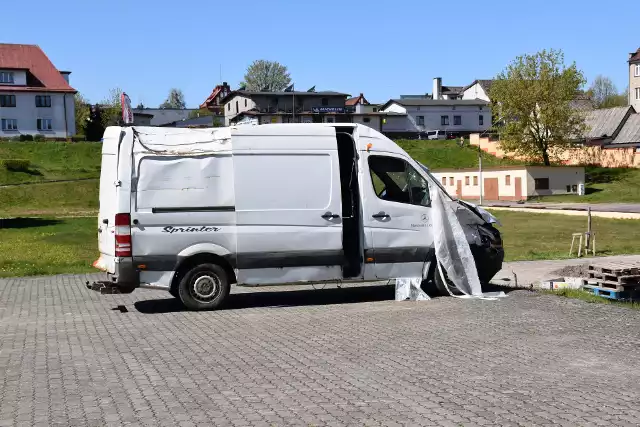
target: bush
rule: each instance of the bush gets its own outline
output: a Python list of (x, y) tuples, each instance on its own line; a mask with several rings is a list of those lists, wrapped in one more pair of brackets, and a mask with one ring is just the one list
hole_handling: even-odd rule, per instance
[(44, 142), (45, 140), (45, 139), (44, 135), (42, 135), (38, 134), (33, 137), (33, 141), (38, 142)]
[(30, 165), (30, 160), (26, 159), (6, 159), (4, 160), (0, 160), (0, 165), (4, 166), (8, 171), (17, 172), (28, 172)]
[(24, 142), (29, 141), (33, 141), (33, 135), (27, 134), (21, 134), (19, 137), (19, 141)]

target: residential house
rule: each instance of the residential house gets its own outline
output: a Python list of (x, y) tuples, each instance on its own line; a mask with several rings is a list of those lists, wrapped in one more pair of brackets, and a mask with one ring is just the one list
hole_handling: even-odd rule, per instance
[(161, 108), (135, 108), (131, 110), (134, 114), (134, 119), (136, 114), (140, 114), (153, 115), (149, 121), (151, 126), (162, 126), (174, 122), (189, 119), (190, 115), (198, 111), (198, 109), (179, 109), (169, 108), (165, 109)]
[(630, 53), (628, 62), (629, 64), (629, 104), (633, 106), (636, 111), (640, 112), (640, 47), (636, 52)]
[(490, 90), (493, 80), (487, 79), (479, 79), (481, 80), (476, 80), (462, 89), (462, 94), (461, 99), (468, 100), (480, 99), (485, 101), (490, 102), (490, 98), (489, 96)]
[(481, 183), (478, 169), (439, 169), (430, 171), (445, 188), (447, 192), (459, 198), (472, 200), (479, 199), (482, 190), (483, 199), (492, 201), (501, 200), (515, 201), (526, 200), (530, 197), (545, 195), (575, 194), (579, 192), (579, 187), (585, 183), (585, 171), (583, 167), (570, 167), (566, 166), (558, 167), (532, 166), (500, 166), (496, 167), (483, 168), (482, 172)]
[(345, 108), (350, 114), (352, 122), (362, 124), (370, 127), (380, 132), (383, 132), (383, 128), (386, 122), (386, 118), (391, 115), (396, 115), (392, 113), (384, 113), (380, 112), (381, 104), (372, 104), (365, 98), (363, 93), (360, 93), (360, 95), (356, 97), (350, 98), (345, 101)]
[(203, 128), (218, 127), (223, 126), (223, 121), (224, 119), (217, 115), (203, 115), (199, 116), (164, 124), (163, 127), (193, 128)]
[(481, 100), (447, 100), (425, 99), (391, 99), (380, 108), (382, 113), (395, 113), (400, 115), (386, 118), (384, 133), (395, 136), (413, 136), (427, 131), (440, 130), (455, 136), (468, 134), (474, 132), (483, 132), (491, 127), (491, 110), (488, 102)]
[(225, 113), (225, 125), (231, 125), (249, 119), (258, 124), (271, 123), (318, 123), (351, 122), (345, 104), (348, 94), (331, 91), (311, 92), (285, 91), (275, 92), (240, 90), (234, 90), (222, 99)]
[(590, 110), (585, 112), (585, 131), (583, 137), (579, 139), (579, 142), (589, 145), (598, 145), (602, 146), (612, 143), (619, 135), (625, 124), (631, 115), (636, 115), (633, 107), (629, 106)]
[(231, 89), (227, 82), (223, 82), (222, 84), (215, 87), (212, 92), (207, 98), (200, 106), (201, 109), (206, 109), (210, 111), (217, 116), (224, 116), (224, 106), (222, 101), (231, 91)]
[(432, 93), (403, 95), (400, 95), (400, 99), (422, 99), (445, 100), (449, 100), (462, 99), (462, 93), (464, 88), (461, 86), (442, 86), (442, 77), (437, 77), (433, 79), (432, 86)]
[(76, 132), (74, 95), (77, 91), (69, 85), (69, 71), (61, 71), (56, 68), (38, 45), (0, 44), (0, 137), (10, 137), (22, 134), (39, 135), (49, 138), (63, 138), (72, 137)]

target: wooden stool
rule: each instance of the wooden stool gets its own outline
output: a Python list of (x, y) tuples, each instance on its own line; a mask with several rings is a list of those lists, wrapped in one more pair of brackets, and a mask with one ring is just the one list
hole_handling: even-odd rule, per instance
[(571, 257), (574, 245), (574, 244), (576, 237), (579, 237), (578, 251), (577, 256), (580, 257), (581, 255), (583, 233), (574, 233), (573, 232), (572, 237), (571, 245), (569, 255)]
[[(595, 232), (592, 231), (591, 233), (587, 232), (577, 233), (572, 233), (572, 240), (569, 255), (571, 257), (576, 237), (579, 237), (577, 256), (581, 257), (582, 255), (583, 234), (585, 238), (585, 244), (587, 241), (587, 237), (590, 237), (592, 246), (591, 251), (594, 257), (596, 253), (595, 238)], [(585, 246), (585, 254), (588, 254), (589, 248)]]

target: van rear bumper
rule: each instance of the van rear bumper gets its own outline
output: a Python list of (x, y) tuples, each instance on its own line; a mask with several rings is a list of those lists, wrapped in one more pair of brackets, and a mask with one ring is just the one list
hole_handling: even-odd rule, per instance
[[(102, 254), (99, 259), (94, 262), (93, 266), (106, 272), (111, 283), (117, 287), (128, 288), (134, 288), (139, 287), (140, 283), (139, 272), (133, 263), (133, 259), (129, 257), (118, 257), (113, 259), (113, 263), (106, 262)], [(106, 266), (111, 264), (112, 268)]]

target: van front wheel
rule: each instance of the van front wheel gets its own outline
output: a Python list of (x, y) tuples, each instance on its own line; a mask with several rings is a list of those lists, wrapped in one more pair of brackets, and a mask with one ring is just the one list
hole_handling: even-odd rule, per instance
[(201, 264), (196, 266), (187, 272), (179, 283), (178, 290), (179, 297), (183, 304), (190, 310), (202, 310), (219, 308), (228, 295), (230, 290), (230, 284), (226, 273), (224, 269), (218, 265), (214, 264)]

